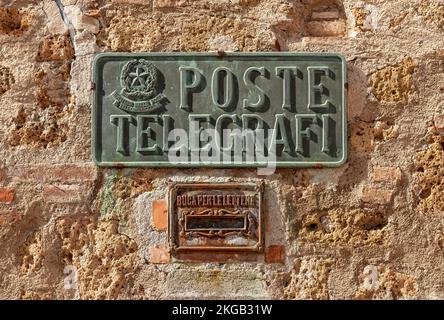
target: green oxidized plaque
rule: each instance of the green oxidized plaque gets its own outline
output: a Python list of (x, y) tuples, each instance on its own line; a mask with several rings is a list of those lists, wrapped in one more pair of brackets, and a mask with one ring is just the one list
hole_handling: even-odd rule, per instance
[(97, 55), (93, 67), (94, 94), (93, 99), (92, 136), (92, 153), (94, 161), (101, 166), (180, 167), (260, 167), (272, 165), (282, 167), (339, 166), (346, 160), (346, 63), (342, 56), (335, 54), (265, 53), (107, 53)]

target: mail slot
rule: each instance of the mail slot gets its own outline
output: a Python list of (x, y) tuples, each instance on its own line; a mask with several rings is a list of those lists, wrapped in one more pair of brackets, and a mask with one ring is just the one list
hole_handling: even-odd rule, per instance
[(241, 231), (246, 229), (246, 216), (216, 216), (207, 215), (203, 216), (186, 216), (185, 223), (185, 231), (199, 231), (222, 230), (233, 230)]

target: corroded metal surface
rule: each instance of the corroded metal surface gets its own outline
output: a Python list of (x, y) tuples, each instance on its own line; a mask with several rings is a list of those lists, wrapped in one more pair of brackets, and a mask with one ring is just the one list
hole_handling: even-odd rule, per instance
[(95, 58), (93, 68), (93, 82), (94, 86), (92, 132), (92, 153), (94, 161), (101, 166), (192, 167), (206, 166), (219, 167), (260, 167), (271, 163), (279, 167), (338, 166), (346, 160), (346, 63), (342, 56), (334, 54), (293, 53), (102, 53)]
[(206, 184), (202, 183), (188, 183), (184, 184), (174, 184), (170, 186), (169, 199), (169, 229), (170, 245), (173, 252), (202, 250), (215, 251), (250, 251), (259, 252), (263, 250), (263, 215), (262, 210), (263, 184), (235, 183)]

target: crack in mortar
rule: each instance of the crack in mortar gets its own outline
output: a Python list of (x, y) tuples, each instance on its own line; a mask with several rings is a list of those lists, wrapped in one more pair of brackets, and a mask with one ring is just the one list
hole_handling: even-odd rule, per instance
[(66, 26), (67, 26), (70, 39), (74, 48), (74, 55), (77, 56), (76, 54), (77, 50), (75, 41), (74, 40), (76, 32), (75, 28), (74, 27), (69, 20), (64, 10), (64, 6), (61, 2), (61, 0), (55, 0), (55, 4), (56, 3), (63, 21)]

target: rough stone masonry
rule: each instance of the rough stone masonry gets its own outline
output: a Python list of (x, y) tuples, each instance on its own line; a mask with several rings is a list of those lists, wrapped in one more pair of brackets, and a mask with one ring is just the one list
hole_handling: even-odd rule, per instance
[[(0, 299), (137, 299), (192, 298), (379, 299), (444, 299), (444, 2), (436, 0), (131, 0), (96, 1), (85, 0), (0, 0)], [(91, 61), (97, 52), (214, 51), (273, 51), (340, 52), (346, 57), (348, 66), (348, 162), (339, 168), (279, 169), (265, 180), (266, 241), (264, 258), (257, 261), (214, 262), (209, 255), (194, 263), (179, 263), (170, 256), (167, 239), (166, 192), (169, 181), (223, 182), (257, 182), (256, 169), (98, 169), (92, 162), (90, 153), (91, 87)]]

